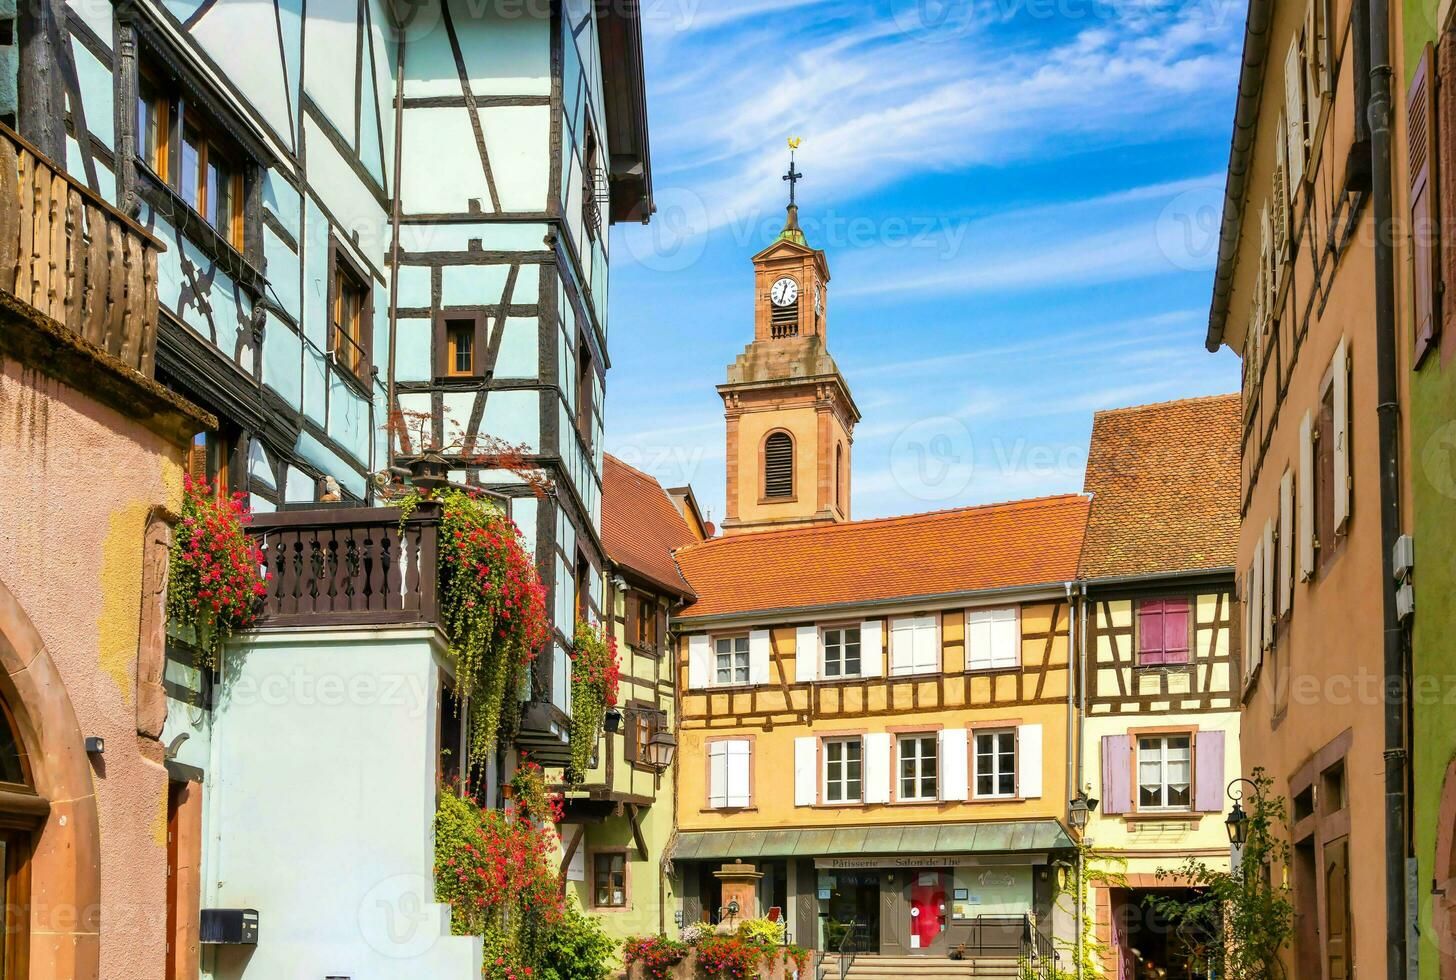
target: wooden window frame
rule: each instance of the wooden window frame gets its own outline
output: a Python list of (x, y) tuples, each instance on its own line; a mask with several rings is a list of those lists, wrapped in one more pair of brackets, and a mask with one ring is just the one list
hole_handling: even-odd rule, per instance
[[(819, 662), (818, 679), (830, 683), (843, 680), (853, 680), (864, 676), (865, 651), (863, 645), (862, 621), (849, 621), (848, 622), (820, 624), (818, 628), (819, 634)], [(840, 645), (841, 653), (840, 658), (841, 672), (831, 676), (827, 670), (829, 662), (827, 635), (830, 631), (844, 633), (851, 629), (859, 633), (855, 643), (859, 650), (858, 657), (859, 669), (852, 673), (842, 670), (844, 659), (842, 651), (848, 639), (842, 639)]]
[[(752, 664), (751, 641), (748, 631), (710, 635), (710, 652), (713, 658), (710, 667), (710, 675), (709, 688), (744, 688), (752, 685)], [(741, 640), (748, 645), (745, 651), (748, 661), (745, 668), (748, 672), (747, 678), (741, 682), (731, 677), (728, 682), (718, 681), (718, 643), (722, 640)], [(730, 669), (730, 675), (737, 675), (736, 649), (729, 655), (735, 657)]]
[[(1150, 815), (1172, 819), (1197, 814), (1197, 728), (1175, 726), (1163, 728), (1138, 728), (1129, 730), (1131, 810), (1130, 814)], [(1140, 741), (1145, 738), (1156, 738), (1165, 740), (1163, 752), (1166, 756), (1166, 739), (1179, 737), (1188, 738), (1188, 804), (1181, 806), (1149, 806), (1142, 804), (1139, 761)], [(1166, 777), (1166, 759), (1164, 759), (1162, 776)], [(1163, 792), (1166, 797), (1167, 783), (1164, 777)]]
[[(970, 787), (969, 798), (974, 801), (1016, 801), (1020, 794), (1019, 724), (999, 723), (968, 730), (969, 743)], [(1010, 793), (993, 792), (986, 794), (980, 793), (978, 788), (979, 766), (979, 753), (977, 741), (981, 736), (999, 736), (1010, 735), (1012, 750), (1012, 778), (1013, 788)], [(999, 767), (999, 749), (993, 754), (998, 761), (991, 774), (993, 785), (1005, 774)]]
[[(606, 912), (622, 912), (630, 910), (630, 860), (627, 848), (623, 847), (592, 849), (589, 856), (589, 862), (591, 878), (590, 889), (593, 909)], [(622, 899), (620, 903), (611, 902), (603, 903), (598, 901), (599, 896), (598, 861), (604, 857), (610, 861), (617, 858), (621, 858)], [(610, 876), (613, 872), (608, 864), (608, 891), (612, 891)]]
[[(485, 380), (489, 373), (486, 366), (487, 354), (487, 316), (483, 311), (442, 309), (435, 315), (432, 336), (432, 355), (434, 377), (438, 381)], [(472, 362), (470, 371), (462, 372), (455, 370), (454, 355), (451, 345), (451, 325), (470, 323), (472, 330)]]
[[(372, 386), (373, 353), (372, 349), (374, 288), (371, 276), (332, 235), (329, 240), (327, 313), (328, 331), (328, 348), (332, 361), (343, 375), (351, 377), (369, 393)], [(343, 335), (357, 353), (358, 361), (352, 365), (340, 355), (338, 341), (341, 335), (339, 326), (337, 306), (341, 299), (340, 278), (352, 279), (361, 291), (359, 314), (359, 336), (355, 338)]]
[(596, 367), (590, 346), (583, 341), (579, 346), (576, 362), (577, 371), (576, 384), (576, 429), (584, 449), (590, 455), (594, 449)]
[(634, 590), (627, 593), (627, 600), (630, 605), (628, 622), (629, 628), (629, 640), (634, 649), (655, 656), (661, 652), (661, 638), (662, 634), (659, 603), (648, 593)]
[[(823, 805), (836, 807), (864, 805), (866, 766), (864, 737), (853, 736), (824, 736), (819, 739), (819, 776), (820, 800)], [(843, 746), (858, 746), (859, 790), (858, 796), (850, 799), (847, 795), (839, 799), (830, 799), (830, 767), (829, 748), (831, 744)], [(839, 762), (842, 774), (838, 784), (843, 793), (852, 781), (848, 775), (850, 762), (847, 756), (842, 756)]]
[[(914, 803), (940, 802), (943, 778), (939, 730), (918, 729), (913, 731), (894, 731), (894, 750), (892, 782), (892, 798), (893, 802)], [(904, 795), (902, 782), (904, 761), (903, 746), (908, 739), (922, 742), (928, 740), (933, 747), (932, 755), (935, 765), (935, 774), (929, 778), (934, 781), (935, 792), (927, 796), (922, 793), (911, 796)], [(924, 755), (916, 754), (916, 773), (913, 779), (917, 790), (923, 791), (926, 777), (923, 772)]]

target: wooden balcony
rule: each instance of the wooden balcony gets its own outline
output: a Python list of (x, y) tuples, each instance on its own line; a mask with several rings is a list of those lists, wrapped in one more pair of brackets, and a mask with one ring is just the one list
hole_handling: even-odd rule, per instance
[(437, 553), (440, 512), (437, 504), (422, 503), (401, 526), (399, 508), (321, 507), (256, 515), (247, 531), (261, 550), (271, 576), (260, 622), (260, 627), (347, 626), (390, 624), (435, 624), (437, 617)]
[(158, 316), (157, 255), (166, 247), (135, 221), (118, 211), (7, 127), (0, 125), (0, 288), (147, 378), (153, 378)]

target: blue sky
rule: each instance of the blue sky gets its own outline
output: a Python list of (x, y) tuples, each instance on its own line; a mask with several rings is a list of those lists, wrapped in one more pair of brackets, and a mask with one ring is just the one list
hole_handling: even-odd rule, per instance
[(853, 448), (854, 517), (863, 518), (1079, 490), (1094, 410), (1236, 390), (1237, 359), (1202, 349), (1242, 35), (1243, 6), (1228, 0), (642, 0), (657, 214), (651, 226), (614, 228), (606, 448), (670, 485), (690, 482), (715, 520), (724, 512), (724, 422), (716, 385), (753, 333), (752, 256), (782, 226), (787, 136), (799, 136), (800, 213), (810, 244), (826, 250), (831, 273), (827, 306), (828, 343), (863, 413)]

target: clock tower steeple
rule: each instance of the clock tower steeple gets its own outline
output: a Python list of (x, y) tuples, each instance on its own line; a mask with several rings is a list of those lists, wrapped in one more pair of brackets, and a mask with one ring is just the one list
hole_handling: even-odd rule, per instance
[(850, 455), (853, 429), (860, 417), (849, 390), (826, 346), (827, 287), (830, 277), (824, 251), (810, 247), (799, 224), (795, 188), (801, 176), (792, 157), (799, 140), (790, 140), (791, 160), (785, 179), (791, 187), (784, 226), (773, 242), (752, 257), (755, 279), (754, 339), (728, 368), (727, 382), (717, 388), (724, 401), (727, 426), (727, 503), (723, 531), (730, 534), (839, 522), (850, 518)]

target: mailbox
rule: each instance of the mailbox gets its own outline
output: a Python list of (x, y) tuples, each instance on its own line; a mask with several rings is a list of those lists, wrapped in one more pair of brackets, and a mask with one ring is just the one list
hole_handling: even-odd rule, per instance
[(257, 945), (259, 926), (259, 912), (254, 909), (203, 909), (201, 913), (200, 932), (200, 943), (213, 944)]

